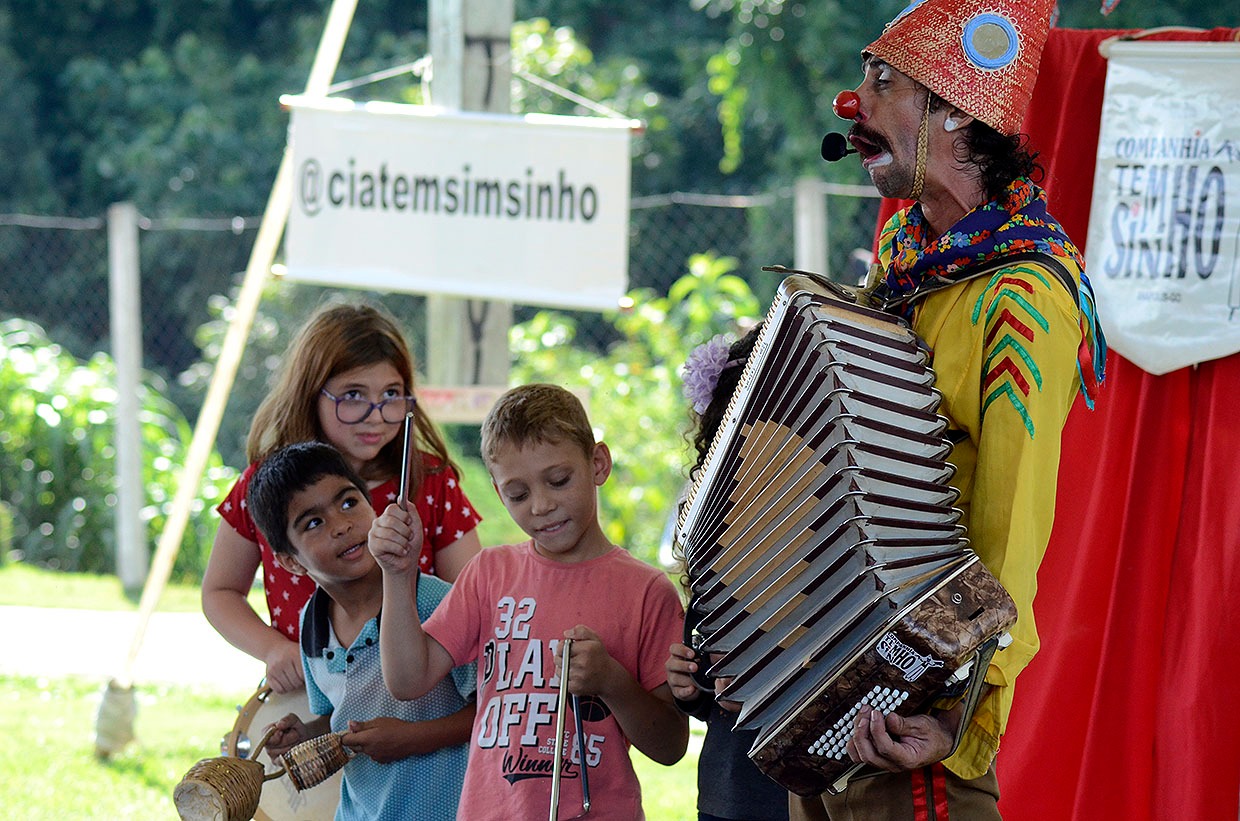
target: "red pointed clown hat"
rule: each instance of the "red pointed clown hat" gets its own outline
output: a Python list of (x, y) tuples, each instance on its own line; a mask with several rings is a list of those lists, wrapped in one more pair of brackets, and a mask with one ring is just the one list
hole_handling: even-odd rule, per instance
[(1038, 66), (1056, 4), (1055, 0), (913, 0), (885, 29), (883, 33), (864, 50), (917, 81), (954, 106), (1007, 136), (1018, 133), (1033, 92)]

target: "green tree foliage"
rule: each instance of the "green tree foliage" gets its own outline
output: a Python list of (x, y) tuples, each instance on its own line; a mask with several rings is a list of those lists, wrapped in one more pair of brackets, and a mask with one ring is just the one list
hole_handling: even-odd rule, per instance
[[(144, 213), (164, 215), (168, 197), (184, 206), (204, 198), (183, 212), (205, 217), (213, 197), (223, 199), (222, 215), (259, 212), (278, 163), (286, 123), (279, 110), (278, 95), (302, 90), (330, 3), (326, 0), (119, 0), (108, 2), (72, 0), (0, 0), (0, 13), (8, 17), (7, 43), (34, 82), (40, 134), (54, 170), (55, 184), (74, 213), (97, 214), (113, 201), (132, 198)], [(390, 0), (359, 2), (337, 77), (356, 76), (392, 55), (394, 37), (425, 42), (426, 4)], [(165, 191), (162, 187), (179, 178), (185, 167), (193, 167), (191, 186)]]
[[(712, 91), (720, 97), (719, 119), (727, 149), (721, 165), (729, 173), (749, 167), (762, 178), (792, 179), (804, 173), (823, 174), (825, 169), (818, 153), (822, 134), (839, 127), (829, 105), (837, 90), (855, 84), (860, 49), (904, 3), (883, 2), (867, 5), (852, 5), (833, 0), (815, 3), (778, 0), (707, 0), (705, 11), (730, 18), (730, 36), (723, 48), (708, 63)], [(859, 176), (856, 168), (841, 168), (830, 172), (853, 179)]]
[[(645, 90), (641, 99), (632, 98), (633, 106), (621, 97), (609, 105), (645, 122), (646, 130), (636, 144), (632, 180), (635, 194), (660, 193), (678, 190), (718, 192), (736, 190), (737, 180), (719, 172), (722, 142), (715, 115), (716, 98), (709, 90), (704, 67), (709, 56), (719, 50), (727, 35), (727, 18), (701, 12), (699, 4), (688, 0), (650, 0), (640, 3), (622, 3), (609, 0), (518, 0), (515, 13), (518, 19), (546, 18), (556, 27), (572, 30), (574, 37), (591, 52), (595, 69), (640, 80)], [(562, 84), (555, 75), (544, 75)]]
[[(0, 173), (7, 211), (98, 217), (115, 201), (133, 201), (144, 216), (160, 219), (250, 216), (262, 213), (285, 143), (288, 120), (278, 96), (303, 90), (314, 50), (325, 23), (328, 0), (119, 0), (112, 2), (49, 0), (33, 3), (0, 0), (0, 72), (7, 94), (0, 106), (0, 142), (9, 160)], [(232, 278), (245, 264), (248, 241), (225, 253), (186, 240), (185, 233), (150, 231), (142, 236), (143, 295), (148, 366), (168, 379), (191, 364), (198, 354), (189, 336), (202, 320), (208, 297), (227, 292)], [(336, 78), (351, 78), (409, 61), (425, 53), (426, 6), (391, 0), (359, 3)], [(70, 328), (75, 319), (53, 309), (31, 313), (29, 305), (60, 303), (28, 293), (20, 301), (6, 288), (0, 290), (0, 315), (19, 315), (41, 322), (57, 340), (85, 336), (75, 350), (81, 357), (106, 344), (106, 328)], [(106, 255), (98, 255), (29, 285), (31, 291), (56, 293), (106, 281)], [(415, 79), (407, 77), (362, 91), (396, 100)]]
[[(599, 63), (570, 26), (553, 26), (545, 17), (515, 22), (512, 34), (512, 107), (515, 112), (587, 116), (599, 116), (611, 112), (642, 121), (647, 127), (633, 142), (634, 167), (659, 167), (666, 140), (667, 122), (661, 111), (661, 96), (648, 85), (640, 66), (626, 57)], [(552, 86), (540, 84), (536, 80), (548, 81)]]
[(0, 146), (4, 147), (6, 162), (0, 165), (0, 210), (12, 211), (24, 208), (40, 211), (55, 212), (62, 206), (54, 186), (45, 146), (40, 142), (35, 104), (37, 90), (18, 54), (8, 45), (10, 22), (9, 14), (0, 12), (0, 86), (6, 90), (0, 102)]
[(645, 290), (631, 292), (632, 310), (607, 315), (621, 338), (601, 356), (575, 345), (577, 320), (549, 310), (512, 329), (513, 383), (548, 382), (586, 391), (589, 413), (598, 437), (610, 446), (616, 466), (600, 492), (602, 523), (609, 538), (648, 562), (657, 562), (663, 529), (675, 509), (689, 462), (690, 411), (681, 393), (681, 369), (689, 349), (719, 333), (735, 333), (738, 326), (757, 317), (760, 305), (744, 280), (732, 274), (736, 260), (700, 255), (690, 259), (689, 271), (676, 282), (667, 297)]
[[(39, 327), (21, 320), (0, 321), (0, 502), (7, 531), (0, 562), (9, 556), (56, 569), (102, 573), (115, 571), (115, 463), (114, 444), (115, 375), (113, 363), (102, 353), (83, 364), (50, 341)], [(161, 393), (160, 381), (149, 378), (139, 391), (143, 491), (146, 504), (141, 513), (150, 544), (154, 544), (167, 519), (190, 438), (190, 429), (183, 415)], [(215, 529), (213, 509), (238, 475), (222, 465), (217, 457), (211, 459), (173, 570), (178, 578), (199, 579)]]
[[(0, 0), (0, 148), (0, 195), (3, 211), (99, 218), (116, 201), (129, 200), (151, 218), (256, 216), (264, 207), (286, 138), (287, 118), (278, 105), (279, 95), (302, 91), (330, 0)], [(806, 171), (847, 182), (861, 178), (855, 163), (823, 166), (817, 155), (821, 134), (840, 127), (829, 107), (836, 90), (857, 84), (859, 51), (908, 0), (852, 5), (801, 0), (519, 0), (514, 45), (523, 68), (646, 123), (634, 154), (634, 193), (767, 191)], [(15, 460), (0, 473), (0, 497), (9, 502), (13, 539), (31, 557), (48, 548), (41, 529), (65, 536), (66, 565), (91, 566), (93, 551), (105, 552), (102, 468), (83, 480), (86, 445), (99, 461), (111, 423), (101, 387), (111, 365), (92, 352), (106, 347), (106, 327), (89, 328), (66, 308), (68, 295), (105, 304), (105, 253), (67, 254), (61, 271), (17, 281), (23, 262), (46, 250), (25, 239), (1, 249), (0, 318), (16, 315), (39, 322), (61, 345), (73, 344), (76, 360), (25, 326), (13, 360), (42, 362), (56, 378), (0, 362), (5, 383), (1, 450)], [(703, 274), (725, 263), (699, 258), (690, 264), (697, 286), (682, 298), (641, 290), (633, 314), (613, 317), (614, 335), (602, 351), (573, 337), (580, 318), (540, 313), (518, 329), (518, 377), (563, 373), (591, 387), (596, 419), (632, 471), (609, 484), (627, 494), (611, 511), (629, 544), (649, 543), (675, 492), (664, 477), (684, 463), (684, 451), (642, 431), (676, 431), (686, 426), (673, 377), (686, 349), (730, 320), (727, 292), (701, 298), (708, 320), (691, 303), (728, 280)], [(228, 248), (153, 228), (142, 235), (144, 335), (151, 374), (143, 401), (149, 422), (151, 465), (174, 467), (186, 437), (183, 418), (195, 414), (228, 316), (226, 300), (246, 260), (251, 233), (245, 233)], [(277, 356), (322, 293), (272, 285), (229, 407), (221, 440), (229, 464), (240, 465), (245, 431)], [(427, 3), (369, 0), (358, 5), (336, 76), (344, 81), (415, 61), (426, 54)], [(1235, 25), (1232, 6), (1203, 0), (1124, 0), (1109, 18), (1098, 14), (1098, 0), (1063, 0), (1061, 25), (1096, 28)], [(355, 99), (420, 101), (420, 80), (411, 73), (347, 91)], [(522, 109), (582, 113), (571, 103), (524, 84), (516, 97)], [(150, 529), (158, 531), (172, 471), (154, 467)], [(420, 303), (412, 298), (400, 311), (414, 341), (421, 338)], [(34, 495), (49, 499), (51, 513), (31, 512)], [(47, 474), (58, 489), (48, 497), (39, 477)], [(23, 502), (13, 504), (7, 488), (21, 486)], [(184, 373), (166, 389), (159, 381)]]

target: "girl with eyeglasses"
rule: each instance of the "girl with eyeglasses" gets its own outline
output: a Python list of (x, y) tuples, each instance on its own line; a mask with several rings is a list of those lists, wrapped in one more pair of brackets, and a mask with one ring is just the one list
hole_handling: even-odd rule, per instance
[[(280, 694), (298, 689), (305, 683), (298, 643), (300, 611), (316, 588), (310, 577), (293, 575), (281, 567), (245, 507), (246, 490), (257, 465), (276, 450), (297, 442), (316, 440), (332, 444), (367, 483), (375, 510), (380, 512), (397, 499), (403, 456), (403, 423), (407, 411), (413, 410), (418, 452), (408, 484), (425, 533), (419, 568), (451, 582), (481, 547), (476, 528), (480, 518), (463, 491), (442, 437), (413, 396), (414, 363), (403, 335), (389, 313), (366, 304), (329, 304), (317, 310), (286, 351), (275, 387), (256, 410), (247, 441), (249, 466), (217, 510), (222, 518), (202, 584), (202, 608), (209, 622), (229, 643), (265, 663), (267, 684)], [(245, 598), (261, 562), (271, 626), (262, 620)]]

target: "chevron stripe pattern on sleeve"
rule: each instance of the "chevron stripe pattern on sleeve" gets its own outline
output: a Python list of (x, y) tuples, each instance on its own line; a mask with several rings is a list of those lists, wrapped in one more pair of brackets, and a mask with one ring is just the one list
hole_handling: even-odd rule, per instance
[(1033, 392), (1042, 390), (1043, 378), (1036, 355), (1038, 336), (1049, 331), (1049, 322), (1035, 305), (1034, 295), (1038, 288), (1055, 288), (1042, 271), (1033, 266), (1019, 265), (1000, 271), (992, 277), (986, 289), (973, 305), (972, 320), (974, 325), (984, 321), (985, 333), (982, 387), (982, 413), (983, 419), (996, 403), (1008, 406), (1020, 417), (1030, 438), (1035, 437), (1036, 431), (1029, 405)]

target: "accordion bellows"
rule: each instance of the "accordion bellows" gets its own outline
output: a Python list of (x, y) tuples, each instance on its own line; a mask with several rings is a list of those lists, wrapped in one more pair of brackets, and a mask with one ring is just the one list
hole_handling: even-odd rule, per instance
[(722, 655), (710, 673), (734, 678), (723, 695), (742, 704), (736, 727), (758, 731), (750, 756), (771, 779), (801, 795), (840, 791), (857, 770), (843, 750), (861, 704), (909, 715), (925, 711), (935, 699), (956, 691), (980, 647), (1006, 631), (1017, 618), (1010, 597), (970, 550), (946, 458), (952, 448), (928, 356), (909, 327), (898, 317), (858, 306), (818, 279), (798, 274), (784, 279), (709, 452), (682, 506), (676, 537), (685, 557), (692, 592), (687, 622), (699, 651)]

